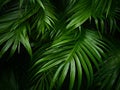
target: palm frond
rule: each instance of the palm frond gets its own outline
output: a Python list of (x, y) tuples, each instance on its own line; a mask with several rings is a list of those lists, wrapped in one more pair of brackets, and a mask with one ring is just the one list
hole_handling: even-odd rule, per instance
[[(54, 72), (53, 75), (54, 75), (52, 81), (51, 79), (51, 83), (50, 88), (52, 89), (53, 87), (60, 88), (63, 84), (68, 75), (69, 76), (71, 77), (69, 79), (70, 83), (67, 82), (70, 90), (74, 89), (73, 88), (73, 87), (77, 87), (76, 89), (80, 90), (80, 86), (82, 81), (82, 77), (86, 77), (87, 79), (87, 83), (88, 87), (92, 82), (93, 78), (93, 70), (92, 63), (94, 63), (97, 69), (98, 67), (99, 69), (98, 65), (101, 61), (102, 62), (101, 54), (105, 52), (100, 48), (101, 42), (103, 43), (96, 34), (96, 33), (93, 32), (88, 30), (83, 30), (86, 32), (80, 33), (80, 32), (75, 35), (74, 36), (74, 32), (67, 34), (63, 36), (57, 40), (54, 41), (52, 46), (45, 51), (41, 57), (42, 58), (38, 60), (33, 64), (32, 69), (36, 69), (34, 73), (33, 71), (33, 77), (31, 78), (35, 78), (32, 80), (38, 80), (40, 77), (44, 72), (48, 72), (49, 70)], [(77, 86), (73, 83), (78, 82)], [(85, 74), (87, 76), (82, 76)], [(102, 45), (103, 47), (105, 46), (103, 45)], [(85, 73), (82, 72), (84, 71)]]
[(2, 9), (1, 11), (2, 13), (0, 15), (0, 33), (7, 32), (7, 30), (12, 24), (16, 22), (16, 20), (20, 18), (22, 14), (21, 12), (23, 11), (19, 10), (19, 8), (16, 4), (14, 5), (10, 7), (9, 6), (9, 10), (8, 8), (7, 10), (2, 12)]
[(36, 84), (31, 87), (28, 87), (32, 90), (40, 90), (38, 89), (47, 90), (51, 90), (49, 89), (50, 85), (50, 82), (52, 78), (52, 73), (50, 72), (46, 72), (42, 74), (41, 73), (41, 78), (40, 78), (35, 82)]
[[(30, 10), (31, 9), (30, 5), (33, 6), (33, 13), (35, 8), (36, 9), (38, 10), (32, 15), (31, 14), (32, 21), (30, 18), (31, 25), (31, 29), (33, 30), (35, 29), (38, 33), (36, 34), (38, 34), (37, 37), (39, 37), (41, 33), (42, 33), (42, 34), (46, 32), (46, 30), (51, 30), (49, 29), (53, 28), (54, 25), (56, 20), (57, 20), (56, 15), (55, 17), (55, 12), (54, 7), (50, 1), (46, 0), (32, 0), (28, 2), (28, 7), (27, 5), (28, 8), (26, 9)], [(28, 15), (32, 13), (30, 12), (28, 13), (25, 14)], [(33, 31), (33, 33), (34, 32), (36, 31)]]
[[(12, 48), (10, 48), (14, 51), (11, 51), (11, 56), (14, 53), (17, 48), (18, 47), (20, 46), (20, 42), (22, 43), (29, 53), (31, 55), (32, 52), (28, 37), (27, 32), (34, 32), (38, 31), (38, 33), (36, 35), (37, 38), (40, 34), (42, 31), (42, 33), (46, 31), (46, 29), (48, 29), (53, 28), (54, 20), (56, 20), (56, 18), (54, 14), (54, 12), (52, 8), (54, 8), (51, 5), (46, 3), (46, 0), (44, 4), (45, 10), (40, 6), (36, 4), (33, 5), (32, 8), (30, 8), (31, 4), (26, 6), (22, 6), (26, 2), (22, 2), (21, 0), (20, 4), (20, 8), (18, 4), (11, 8), (7, 10), (9, 11), (4, 13), (6, 15), (2, 15), (0, 18), (1, 18), (0, 21), (1, 27), (0, 25), (1, 40), (0, 44), (2, 45), (5, 41), (6, 43), (1, 50), (1, 57), (12, 45)], [(30, 24), (28, 23), (25, 24), (24, 22), (29, 22), (29, 21), (32, 16), (33, 19)], [(23, 30), (18, 30), (19, 28), (23, 29)], [(10, 35), (7, 37), (5, 37), (5, 35)], [(33, 29), (37, 29), (33, 31), (32, 31)], [(19, 35), (15, 34), (18, 33), (19, 33)], [(27, 11), (25, 10), (26, 8), (27, 10)], [(26, 30), (24, 30), (25, 29), (26, 27)], [(30, 26), (31, 24), (31, 28)], [(33, 18), (34, 17), (36, 18)], [(19, 32), (20, 31), (22, 32)], [(23, 34), (25, 35), (22, 35)], [(22, 38), (19, 38), (20, 37)], [(9, 42), (6, 42), (7, 41)]]
[[(19, 71), (14, 75), (19, 79), (17, 79), (12, 76), (11, 79), (13, 79), (14, 85), (21, 90), (23, 89), (30, 90), (58, 90), (63, 89), (72, 90), (89, 89), (93, 84), (95, 78), (95, 86), (99, 88), (96, 89), (111, 89), (120, 90), (120, 76), (119, 78), (120, 73), (119, 50), (114, 49), (116, 48), (119, 49), (119, 46), (115, 46), (115, 48), (111, 50), (111, 45), (114, 46), (112, 41), (104, 39), (105, 38), (112, 34), (112, 38), (116, 37), (115, 40), (119, 39), (119, 34), (120, 29), (118, 23), (120, 20), (120, 0), (62, 0), (56, 1), (58, 0), (0, 0), (0, 61), (6, 56), (4, 61), (12, 63), (13, 69), (9, 72), (15, 71)], [(17, 55), (18, 55), (16, 51), (24, 51), (23, 49), (27, 50), (30, 56), (27, 56), (32, 60), (27, 62), (26, 60), (26, 55), (23, 55), (23, 61), (26, 61), (26, 62), (18, 63), (10, 61), (12, 59), (16, 59)], [(19, 72), (24, 72), (20, 74), (26, 74), (21, 77), (19, 74)], [(112, 52), (112, 54), (108, 56), (106, 52)], [(103, 61), (106, 55), (107, 60)], [(94, 72), (99, 72), (95, 75), (94, 77)], [(9, 61), (6, 60), (10, 55)], [(18, 80), (18, 83), (14, 81)], [(18, 54), (21, 55), (22, 52)], [(26, 79), (24, 83), (22, 82)], [(13, 64), (15, 63), (15, 67)], [(25, 63), (26, 65), (22, 65)], [(97, 28), (98, 32), (96, 30)], [(21, 47), (24, 46), (24, 48)], [(13, 68), (16, 67), (16, 69)]]
[[(99, 30), (102, 34), (105, 33), (114, 33), (117, 29), (118, 31), (118, 27), (117, 20), (119, 20), (118, 15), (118, 13), (120, 13), (120, 10), (118, 10), (119, 7), (117, 3), (120, 1), (106, 0), (107, 1), (102, 0), (98, 1), (99, 0), (95, 0), (92, 7), (92, 11), (93, 11), (91, 16), (93, 17), (95, 25), (96, 25), (97, 30)], [(117, 10), (118, 12), (116, 12)]]
[(100, 88), (97, 90), (103, 90), (103, 88), (107, 90), (114, 90), (112, 89), (117, 90), (119, 90), (120, 88), (120, 80), (119, 82), (120, 78), (120, 75), (119, 77), (120, 73), (120, 51), (119, 46), (116, 50), (116, 48), (113, 48), (109, 56), (106, 60), (102, 66), (102, 67), (98, 73), (96, 75), (95, 83), (97, 84), (93, 85)]
[(72, 27), (76, 28), (83, 24), (89, 17), (90, 19), (91, 14), (91, 10), (92, 2), (91, 0), (86, 0), (88, 1), (84, 0), (78, 1), (76, 0), (76, 4), (75, 2), (74, 4), (71, 8), (71, 5), (68, 6), (66, 10), (67, 14), (68, 18), (69, 17), (67, 21), (68, 24), (66, 28), (71, 28)]
[(27, 24), (25, 24), (20, 26), (16, 28), (14, 29), (16, 30), (10, 30), (9, 32), (3, 33), (2, 34), (0, 37), (0, 45), (4, 44), (4, 45), (0, 52), (0, 57), (2, 57), (2, 55), (6, 52), (7, 52), (8, 49), (11, 48), (10, 56), (13, 55), (17, 48), (19, 49), (20, 43), (22, 43), (30, 55), (32, 55), (32, 52), (31, 47), (29, 41), (29, 39), (27, 33), (28, 31)]

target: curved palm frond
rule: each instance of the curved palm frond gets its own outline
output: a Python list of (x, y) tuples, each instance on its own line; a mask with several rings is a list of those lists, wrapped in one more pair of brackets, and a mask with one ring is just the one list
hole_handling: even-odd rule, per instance
[(90, 0), (80, 0), (82, 1), (75, 0), (72, 6), (70, 1), (70, 4), (69, 2), (67, 9), (66, 7), (67, 16), (68, 20), (67, 18), (67, 23), (68, 23), (66, 27), (67, 29), (72, 27), (76, 28), (83, 24), (89, 17), (90, 19), (91, 13), (91, 9), (92, 11), (91, 5), (92, 7), (92, 1)]
[[(40, 89), (45, 90), (50, 90), (49, 86), (50, 88), (50, 82), (51, 80), (53, 75), (52, 74), (54, 73), (50, 72), (46, 72), (42, 74), (41, 74), (39, 79), (35, 81), (35, 84), (30, 86), (30, 87), (27, 87), (31, 89), (29, 90), (38, 90)], [(33, 87), (31, 87), (31, 86), (32, 86)]]
[[(49, 0), (31, 0), (30, 2), (33, 6), (34, 4), (35, 9), (37, 6), (38, 11), (32, 16), (32, 20), (30, 20), (31, 24), (31, 29), (33, 30), (35, 29), (36, 30), (38, 35), (37, 36), (38, 38), (41, 33), (43, 34), (52, 28), (53, 28), (54, 25), (56, 20), (57, 20), (56, 16), (55, 15), (55, 11), (53, 6)], [(32, 31), (34, 32), (36, 31), (34, 31)]]
[(102, 33), (114, 33), (117, 29), (119, 32), (117, 21), (120, 20), (119, 18), (120, 8), (118, 4), (116, 4), (120, 2), (117, 0), (116, 1), (110, 0), (105, 0), (107, 1), (102, 0), (98, 1), (99, 0), (94, 0), (93, 6), (92, 7), (92, 11), (93, 11), (91, 16), (93, 17), (95, 25), (96, 25), (96, 29), (97, 29)]
[(1, 58), (3, 54), (10, 48), (11, 48), (10, 56), (13, 55), (17, 48), (19, 49), (20, 47), (19, 48), (21, 42), (27, 50), (30, 55), (32, 55), (32, 52), (31, 47), (29, 41), (29, 37), (28, 39), (27, 33), (28, 29), (26, 25), (22, 25), (18, 27), (14, 30), (8, 31), (10, 32), (5, 33), (0, 36), (0, 45), (4, 43), (5, 43), (3, 47), (0, 52), (0, 56)]
[[(99, 38), (95, 32), (87, 30), (83, 30), (85, 31), (81, 33), (78, 31), (78, 33), (73, 32), (65, 35), (60, 38), (59, 39), (54, 41), (52, 46), (45, 51), (39, 60), (38, 60), (33, 64), (32, 69), (36, 69), (32, 72), (33, 79), (34, 77), (33, 81), (34, 83), (34, 80), (41, 80), (39, 79), (44, 72), (52, 71), (53, 75), (54, 75), (52, 78), (50, 87), (52, 90), (53, 86), (55, 88), (61, 88), (61, 87), (65, 81), (65, 79), (66, 79), (68, 75), (69, 77), (70, 84), (68, 81), (67, 87), (69, 84), (69, 89), (72, 90), (74, 86), (77, 90), (78, 89), (79, 90), (82, 80), (83, 76), (87, 78), (87, 82), (88, 86), (92, 83), (93, 79), (93, 70), (92, 63), (98, 68), (100, 62), (102, 62), (101, 54), (105, 53), (104, 52), (101, 48), (101, 47), (105, 48), (105, 46), (101, 43), (103, 43)], [(79, 82), (77, 84), (77, 89), (75, 85), (75, 82)], [(42, 84), (40, 83), (39, 83), (38, 86)], [(37, 54), (39, 54), (38, 52)], [(85, 76), (84, 75), (85, 73)]]
[[(106, 89), (111, 89), (116, 86), (115, 90), (120, 89), (120, 76), (119, 78), (120, 73), (119, 60), (120, 56), (119, 54), (119, 50), (115, 50), (105, 63), (103, 61), (103, 57), (108, 55), (105, 52), (107, 49), (110, 53), (109, 47), (104, 40), (104, 35), (109, 36), (109, 33), (114, 35), (113, 37), (119, 38), (119, 32), (116, 36), (116, 30), (120, 31), (119, 25), (120, 15), (120, 5), (119, 7), (120, 0), (115, 0), (117, 1), (111, 0), (58, 0), (60, 1), (54, 0), (0, 0), (0, 59), (5, 53), (9, 52), (11, 57), (13, 55), (17, 56), (15, 51), (18, 50), (24, 49), (20, 46), (23, 45), (32, 57), (32, 61), (28, 62), (26, 60), (26, 55), (21, 58), (25, 61), (25, 65), (27, 63), (30, 70), (28, 73), (30, 76), (28, 77), (31, 81), (26, 84), (29, 84), (24, 86), (22, 82), (26, 79), (27, 75), (23, 75), (24, 78), (19, 78), (23, 80), (19, 83), (23, 85), (16, 87), (21, 89), (21, 86), (27, 90), (30, 83), (31, 90), (55, 90), (65, 88), (71, 90), (76, 89), (74, 90), (87, 89), (92, 85), (94, 77), (94, 71), (96, 72), (99, 68), (101, 64), (103, 65), (99, 72), (99, 74), (96, 79), (96, 83), (95, 85), (101, 89), (105, 88)], [(23, 64), (24, 62), (19, 66), (16, 66), (17, 70), (22, 72), (27, 69)], [(92, 31), (96, 28), (103, 36), (101, 39), (97, 31)], [(26, 68), (22, 71), (21, 67)], [(10, 60), (14, 58), (13, 56)]]
[[(33, 3), (34, 2), (27, 2), (27, 3), (31, 5), (29, 5), (23, 6), (25, 2), (23, 1), (21, 1), (20, 4), (21, 7), (19, 7), (19, 3), (16, 5), (12, 5), (14, 6), (9, 9), (8, 8), (8, 12), (5, 12), (0, 18), (0, 31), (1, 35), (0, 40), (1, 38), (0, 43), (1, 45), (6, 42), (1, 50), (1, 53), (0, 58), (11, 46), (11, 56), (16, 50), (18, 46), (19, 48), (21, 42), (27, 50), (30, 55), (32, 54), (31, 45), (30, 47), (29, 39), (27, 33), (28, 31), (30, 35), (30, 33), (33, 32), (33, 33), (38, 31), (39, 32), (35, 35), (33, 34), (30, 36), (34, 36), (38, 37), (42, 31), (42, 33), (46, 32), (46, 29), (50, 30), (50, 28), (53, 28), (54, 20), (56, 20), (56, 18), (54, 14), (53, 8), (50, 3), (47, 2), (49, 1), (45, 1), (43, 2), (44, 6), (44, 9), (43, 6), (40, 6), (39, 7), (40, 2), (38, 2), (39, 4), (35, 4), (32, 7), (31, 4), (30, 3), (34, 4)], [(33, 18), (31, 21), (30, 18)], [(36, 0), (38, 1), (40, 0)], [(27, 12), (26, 10), (27, 8)], [(28, 23), (29, 22), (31, 23)], [(35, 29), (37, 30), (34, 30)]]
[(0, 17), (0, 42), (1, 48), (0, 53), (0, 57), (2, 57), (2, 56), (5, 52), (9, 51), (10, 47), (11, 48), (10, 55), (10, 57), (14, 54), (17, 48), (18, 48), (18, 52), (20, 49), (20, 43), (23, 44), (23, 45), (26, 49), (30, 55), (31, 56), (32, 56), (32, 52), (31, 47), (29, 41), (28, 34), (30, 27), (28, 23), (24, 21), (27, 20), (23, 18), (24, 14), (22, 13), (24, 13), (23, 9), (19, 8), (19, 2), (14, 3), (16, 4), (13, 3), (10, 7), (5, 7), (9, 9), (5, 11), (4, 11)]
[(120, 88), (120, 49), (118, 46), (117, 50), (115, 46), (114, 50), (113, 48), (109, 56), (106, 60), (102, 66), (102, 68), (100, 70), (96, 75), (95, 81), (95, 85), (93, 85), (100, 88), (97, 90), (104, 90), (102, 89), (110, 90), (114, 90), (112, 89), (117, 90), (119, 90)]

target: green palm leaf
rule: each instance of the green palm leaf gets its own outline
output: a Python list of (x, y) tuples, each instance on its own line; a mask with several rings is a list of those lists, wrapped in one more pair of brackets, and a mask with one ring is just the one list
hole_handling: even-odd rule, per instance
[[(115, 40), (119, 39), (120, 30), (119, 26), (120, 16), (120, 0), (58, 0), (60, 1), (54, 0), (0, 0), (0, 66), (2, 63), (2, 61), (9, 63), (12, 70), (10, 72), (14, 71), (14, 70), (19, 72), (14, 76), (18, 78), (11, 78), (10, 83), (12, 80), (15, 87), (16, 85), (16, 89), (35, 90), (59, 90), (63, 89), (72, 90), (88, 89), (93, 86), (94, 81), (95, 79), (95, 89), (101, 89), (113, 90), (111, 89), (120, 90), (120, 68), (119, 57), (120, 59), (119, 50), (119, 46), (114, 45), (112, 41), (109, 40), (112, 38), (104, 39), (109, 36), (113, 38), (116, 37)], [(30, 56), (31, 61), (26, 61), (26, 55), (24, 55), (19, 51), (22, 50), (24, 54), (24, 49), (26, 49)], [(13, 59), (18, 59), (19, 55), (25, 62), (24, 62), (17, 60)], [(21, 78), (20, 72), (27, 74)], [(107, 55), (106, 51), (107, 52), (114, 52), (110, 55)], [(111, 50), (111, 46), (112, 44), (115, 48)], [(106, 55), (107, 60), (103, 61)], [(0, 83), (3, 87), (2, 83), (5, 80), (3, 80)], [(27, 79), (23, 82), (25, 80), (17, 80), (20, 79)], [(99, 72), (95, 75), (94, 77), (95, 72)], [(98, 32), (94, 31), (98, 29)], [(24, 47), (22, 49), (21, 44)], [(18, 50), (19, 54), (16, 54)], [(8, 57), (3, 57), (7, 55)], [(26, 77), (28, 74), (28, 79)], [(8, 58), (9, 56), (12, 58)], [(5, 75), (1, 76), (1, 78)], [(114, 49), (117, 48), (118, 50)], [(10, 61), (6, 60), (9, 59)]]
[(70, 5), (67, 7), (70, 9), (66, 10), (68, 18), (69, 17), (67, 21), (68, 23), (67, 27), (65, 28), (71, 28), (72, 27), (76, 28), (83, 24), (89, 17), (90, 19), (91, 13), (91, 9), (92, 1), (90, 0), (83, 0), (79, 1), (75, 1), (77, 2), (71, 7), (71, 5)]
[(27, 26), (25, 25), (21, 25), (21, 26), (17, 28), (14, 30), (4, 33), (0, 36), (0, 45), (4, 43), (6, 43), (3, 47), (0, 52), (0, 57), (2, 57), (2, 55), (6, 52), (7, 52), (8, 49), (11, 48), (10, 56), (12, 56), (16, 50), (17, 48), (20, 44), (21, 42), (26, 49), (31, 56), (32, 54), (32, 52), (31, 47), (29, 41), (29, 39), (27, 33)]
[(31, 30), (32, 28), (34, 30), (35, 28), (38, 32), (37, 35), (38, 33), (37, 37), (39, 37), (42, 32), (43, 35), (46, 31), (51, 30), (51, 27), (52, 29), (54, 25), (56, 20), (57, 20), (56, 15), (55, 17), (55, 12), (54, 7), (49, 0), (31, 0), (30, 2), (36, 9), (36, 6), (38, 10), (37, 11), (33, 16), (33, 18), (32, 16), (33, 20), (31, 20), (32, 24)]
[(93, 17), (95, 25), (96, 25), (97, 30), (98, 30), (102, 33), (113, 33), (117, 30), (120, 30), (118, 29), (117, 20), (119, 20), (117, 13), (120, 13), (120, 10), (118, 9), (119, 7), (120, 6), (116, 4), (119, 3), (119, 0), (115, 1), (111, 0), (105, 0), (107, 1), (102, 0), (98, 1), (99, 0), (94, 0), (93, 7), (92, 5), (92, 10), (93, 12), (91, 16)]
[[(61, 87), (65, 81), (65, 80), (69, 74), (70, 76), (70, 83), (67, 85), (69, 85), (69, 89), (72, 90), (75, 85), (74, 84), (77, 80), (79, 84), (78, 86), (77, 84), (77, 88), (78, 90), (80, 89), (80, 85), (82, 80), (83, 71), (84, 71), (87, 78), (87, 82), (88, 86), (92, 83), (93, 79), (93, 69), (91, 61), (95, 61), (92, 63), (96, 64), (97, 69), (98, 67), (98, 63), (102, 62), (101, 54), (104, 51), (98, 50), (98, 46), (100, 48), (97, 44), (99, 40), (99, 37), (95, 35), (97, 34), (91, 31), (87, 30), (83, 33), (79, 33), (78, 32), (77, 37), (73, 35), (75, 34), (73, 33), (66, 34), (54, 42), (53, 41), (53, 45), (44, 53), (43, 54), (42, 58), (38, 60), (38, 61), (33, 64), (32, 69), (35, 69), (36, 67), (36, 72), (34, 75), (34, 79), (36, 80), (41, 77), (38, 75), (40, 75), (45, 72), (49, 70), (54, 70), (55, 68), (56, 72), (52, 74), (54, 75), (54, 76), (51, 82), (51, 89), (54, 87), (61, 88)], [(86, 41), (89, 41), (90, 46), (88, 47), (84, 46), (88, 44)], [(85, 48), (86, 50), (90, 50), (90, 52), (85, 52)], [(57, 86), (55, 86), (55, 83), (57, 83)], [(76, 77), (77, 76), (79, 77)]]
[(120, 81), (120, 75), (119, 77), (120, 73), (120, 55), (119, 46), (116, 50), (116, 48), (113, 48), (108, 58), (106, 58), (106, 60), (102, 66), (102, 67), (98, 73), (96, 75), (95, 83), (97, 84), (93, 85), (100, 88), (97, 90), (102, 90), (103, 88), (107, 90), (112, 90), (114, 87), (114, 90), (119, 90), (120, 88), (120, 84), (119, 79)]

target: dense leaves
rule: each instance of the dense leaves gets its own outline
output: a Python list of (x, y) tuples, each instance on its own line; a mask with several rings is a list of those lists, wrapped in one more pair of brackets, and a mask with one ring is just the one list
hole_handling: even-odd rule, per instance
[(94, 85), (96, 85), (96, 87), (100, 87), (99, 90), (103, 90), (103, 88), (107, 90), (113, 90), (111, 89), (118, 90), (120, 89), (120, 80), (119, 82), (120, 78), (119, 76), (120, 74), (120, 55), (119, 50), (120, 52), (119, 46), (118, 49), (112, 49), (112, 50), (108, 58), (107, 57), (105, 63), (104, 61), (104, 66), (102, 66), (102, 67), (98, 73), (96, 75), (95, 83), (98, 83)]
[[(70, 76), (70, 80), (69, 87), (70, 90), (73, 89), (74, 84), (75, 82), (75, 78), (78, 83), (77, 88), (75, 88), (79, 90), (82, 80), (83, 72), (83, 70), (86, 76), (87, 80), (88, 87), (92, 82), (93, 78), (93, 70), (92, 63), (97, 67), (95, 68), (99, 68), (98, 65), (101, 61), (102, 62), (101, 54), (105, 53), (102, 51), (101, 47), (105, 48), (103, 43), (99, 38), (99, 37), (96, 32), (83, 29), (85, 30), (82, 32), (78, 31), (79, 32), (75, 33), (76, 31), (73, 31), (69, 33), (67, 33), (60, 38), (54, 41), (51, 47), (47, 48), (45, 52), (38, 61), (33, 64), (32, 70), (34, 73), (34, 69), (37, 69), (37, 72), (35, 72), (34, 78), (33, 80), (35, 80), (39, 79), (44, 72), (49, 72), (50, 70), (50, 73), (53, 72), (53, 78), (51, 82), (51, 88), (53, 87), (60, 88), (68, 74)], [(39, 83), (40, 85), (43, 83)], [(57, 85), (54, 84), (57, 83)], [(38, 52), (37, 54), (39, 54)], [(57, 72), (54, 72), (55, 71)]]
[[(0, 0), (0, 62), (0, 68), (3, 68), (5, 68), (2, 62), (4, 62), (4, 64), (9, 63), (11, 68), (8, 74), (12, 80), (8, 81), (13, 83), (9, 85), (10, 88), (18, 90), (62, 90), (64, 87), (67, 90), (84, 90), (97, 87), (102, 90), (104, 88), (110, 90), (114, 88), (116, 90), (120, 90), (120, 79), (119, 74), (120, 76), (119, 67), (119, 50), (116, 50), (116, 48), (119, 48), (119, 43), (113, 44), (111, 39), (114, 39), (114, 42), (119, 42), (120, 28), (119, 24), (120, 18), (120, 0), (114, 0), (116, 1), (110, 0)], [(5, 90), (5, 85), (1, 85), (5, 78), (4, 78), (0, 82), (0, 89)], [(7, 69), (3, 69), (0, 78), (5, 77), (3, 70), (7, 73)], [(17, 60), (21, 57), (21, 61)], [(10, 78), (6, 78), (5, 83), (6, 81)]]

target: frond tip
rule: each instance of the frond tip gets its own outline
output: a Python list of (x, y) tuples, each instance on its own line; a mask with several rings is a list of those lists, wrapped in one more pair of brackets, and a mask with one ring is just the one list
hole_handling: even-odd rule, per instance
[(1, 58), (3, 54), (8, 51), (9, 48), (11, 48), (10, 55), (10, 57), (14, 54), (17, 48), (19, 49), (20, 43), (23, 44), (23, 45), (26, 49), (31, 57), (32, 55), (32, 50), (30, 45), (29, 40), (27, 33), (27, 27), (24, 23), (23, 25), (21, 25), (14, 30), (12, 30), (1, 35), (0, 38), (0, 45), (4, 43), (5, 43), (5, 44), (1, 50), (0, 52), (0, 56)]

